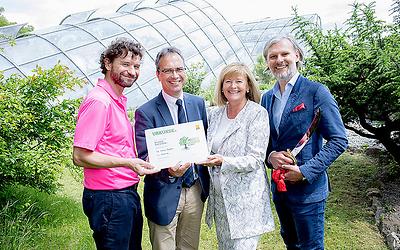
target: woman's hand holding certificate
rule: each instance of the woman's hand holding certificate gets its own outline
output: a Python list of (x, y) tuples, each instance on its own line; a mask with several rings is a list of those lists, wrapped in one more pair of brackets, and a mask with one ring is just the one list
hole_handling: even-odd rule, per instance
[(218, 154), (212, 154), (214, 155), (209, 155), (207, 158), (207, 160), (196, 163), (196, 164), (203, 165), (208, 167), (221, 166), (223, 162), (223, 156)]

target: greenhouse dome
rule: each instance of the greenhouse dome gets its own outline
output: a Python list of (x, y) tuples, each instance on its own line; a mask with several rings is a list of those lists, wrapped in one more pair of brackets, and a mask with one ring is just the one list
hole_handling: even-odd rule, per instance
[[(45, 68), (51, 68), (59, 61), (75, 72), (78, 77), (86, 81), (87, 85), (81, 89), (70, 93), (70, 97), (80, 97), (86, 94), (97, 82), (97, 78), (103, 78), (98, 61), (101, 53), (116, 37), (127, 37), (141, 43), (146, 50), (139, 79), (131, 88), (125, 89), (124, 93), (128, 98), (128, 107), (136, 107), (155, 96), (160, 91), (161, 87), (156, 77), (154, 62), (155, 56), (165, 46), (175, 46), (182, 51), (187, 68), (196, 63), (202, 63), (207, 74), (202, 86), (208, 86), (224, 66), (231, 62), (240, 61), (252, 67), (255, 60), (267, 38), (282, 31), (282, 25), (286, 27), (290, 26), (290, 19), (281, 22), (268, 19), (250, 23), (241, 23), (231, 26), (218, 10), (205, 1), (201, 0), (165, 0), (153, 1), (143, 0), (124, 4), (117, 9), (115, 13), (103, 16), (96, 16), (96, 9), (69, 15), (62, 20), (58, 26), (36, 31), (31, 34), (14, 39), (16, 43), (13, 47), (5, 40), (0, 40), (0, 69), (6, 77), (16, 73), (25, 76), (31, 74), (37, 64)], [(15, 37), (18, 31), (23, 25), (0, 27), (0, 33)]]
[[(265, 45), (266, 41), (270, 40), (274, 36), (278, 34), (287, 34), (292, 33), (293, 25), (292, 27), (291, 18), (271, 19), (267, 18), (262, 20), (251, 22), (245, 23), (241, 22), (237, 23), (232, 26), (236, 33), (239, 37), (249, 52), (254, 61), (255, 59), (263, 53), (263, 49)], [(303, 15), (302, 17), (308, 21), (314, 23), (320, 27), (321, 27), (321, 22), (320, 17), (316, 14), (309, 15)]]

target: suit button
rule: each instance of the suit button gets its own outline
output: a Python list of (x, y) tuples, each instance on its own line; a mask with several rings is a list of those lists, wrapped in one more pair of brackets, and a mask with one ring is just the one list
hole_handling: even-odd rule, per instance
[(181, 189), (181, 186), (177, 186), (177, 189)]

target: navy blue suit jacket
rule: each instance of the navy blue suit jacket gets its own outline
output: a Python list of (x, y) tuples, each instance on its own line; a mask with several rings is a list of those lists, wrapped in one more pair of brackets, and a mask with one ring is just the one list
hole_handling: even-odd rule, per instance
[[(169, 174), (167, 169), (163, 169), (158, 173), (151, 175), (147, 175), (144, 180), (144, 204), (146, 217), (156, 224), (164, 226), (169, 224), (175, 215), (181, 193), (182, 185), (182, 177), (178, 178), (175, 182), (171, 183), (169, 179)], [(135, 113), (135, 135), (138, 154), (140, 158), (145, 160), (147, 157), (147, 151), (145, 135), (145, 130), (147, 129), (166, 126), (175, 124), (165, 101), (160, 91), (160, 94), (137, 109)], [(207, 118), (205, 104), (202, 98), (192, 95), (184, 93), (183, 97), (188, 121), (202, 120), (206, 132), (207, 130)], [(204, 203), (209, 193), (209, 178), (208, 169), (203, 166), (194, 166), (197, 170), (202, 189), (201, 198)]]
[[(267, 156), (273, 151), (285, 151), (288, 149), (293, 149), (304, 134), (311, 123), (317, 108), (321, 108), (321, 118), (317, 128), (309, 141), (302, 150), (296, 157), (302, 174), (306, 177), (307, 181), (294, 184), (286, 183), (287, 191), (286, 195), (290, 201), (298, 203), (308, 203), (320, 201), (327, 198), (329, 192), (327, 170), (331, 163), (344, 152), (348, 145), (346, 133), (341, 117), (337, 103), (327, 88), (323, 85), (319, 83), (311, 81), (300, 75), (293, 88), (283, 112), (279, 128), (279, 137), (276, 131), (273, 119), (272, 108), (275, 98), (271, 89), (263, 95), (261, 105), (266, 108), (269, 114), (270, 130), (270, 140), (267, 152)], [(276, 184), (272, 182), (272, 190), (274, 200), (279, 198)], [(303, 102), (304, 108), (297, 109), (296, 107), (301, 107)], [(323, 139), (327, 142), (323, 146)]]

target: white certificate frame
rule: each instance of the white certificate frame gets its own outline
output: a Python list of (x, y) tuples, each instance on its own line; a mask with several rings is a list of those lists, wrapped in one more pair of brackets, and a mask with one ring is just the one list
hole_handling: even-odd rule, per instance
[(205, 161), (209, 155), (203, 122), (202, 120), (167, 126), (149, 129), (145, 130), (146, 144), (147, 145), (148, 157), (150, 163), (160, 169), (172, 167), (178, 164), (183, 164), (188, 162), (192, 163)]

